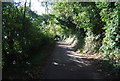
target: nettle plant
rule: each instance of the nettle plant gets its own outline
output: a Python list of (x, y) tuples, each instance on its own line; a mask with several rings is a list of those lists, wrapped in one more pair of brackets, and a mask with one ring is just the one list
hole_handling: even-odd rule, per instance
[(105, 29), (105, 37), (103, 38), (102, 45), (100, 49), (100, 51), (104, 59), (109, 60), (114, 64), (119, 64), (120, 60), (120, 29), (119, 20), (120, 20), (119, 16), (120, 12), (119, 14), (120, 7), (120, 3), (110, 2), (112, 3), (99, 3), (98, 2), (97, 7), (101, 9), (101, 12), (100, 13), (102, 21), (106, 23), (104, 27), (102, 28)]

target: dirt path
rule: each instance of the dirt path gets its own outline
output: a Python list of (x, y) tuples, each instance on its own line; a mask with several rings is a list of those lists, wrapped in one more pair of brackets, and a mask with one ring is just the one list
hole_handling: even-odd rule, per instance
[(93, 65), (89, 63), (88, 59), (80, 54), (76, 54), (73, 50), (74, 49), (70, 47), (72, 46), (66, 44), (62, 42), (58, 42), (54, 50), (53, 54), (48, 61), (44, 69), (43, 70), (42, 79), (101, 79), (103, 78), (101, 74), (98, 73), (96, 67)]

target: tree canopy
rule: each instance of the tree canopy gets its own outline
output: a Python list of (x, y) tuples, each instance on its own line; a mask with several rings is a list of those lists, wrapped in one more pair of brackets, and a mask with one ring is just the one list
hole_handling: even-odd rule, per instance
[[(56, 36), (60, 39), (64, 40), (69, 37), (74, 37), (78, 40), (76, 48), (76, 50), (80, 50), (84, 54), (92, 54), (96, 53), (104, 60), (108, 60), (112, 67), (112, 72), (118, 74), (120, 71), (120, 3), (116, 2), (57, 2), (53, 4), (53, 3), (48, 2), (43, 2), (43, 6), (46, 6), (47, 11), (48, 9), (48, 4), (52, 5), (52, 12), (50, 13), (43, 14), (39, 15), (30, 9), (30, 6), (26, 6), (26, 4), (22, 5), (19, 5), (22, 3), (8, 2), (3, 2), (2, 5), (2, 31), (3, 29), (2, 36), (2, 45), (3, 47), (2, 52), (3, 68), (7, 68), (9, 65), (13, 65), (15, 61), (17, 65), (21, 65), (27, 63), (25, 62), (30, 62), (34, 55), (38, 54), (37, 53), (41, 54), (41, 56), (45, 56), (43, 52), (42, 54), (42, 50), (46, 51), (46, 47), (50, 45), (54, 45), (55, 43), (55, 38)], [(43, 60), (46, 58), (42, 59)]]

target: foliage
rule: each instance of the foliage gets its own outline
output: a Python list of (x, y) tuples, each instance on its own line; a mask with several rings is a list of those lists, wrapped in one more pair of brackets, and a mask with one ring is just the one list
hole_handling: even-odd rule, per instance
[(52, 15), (37, 15), (35, 12), (31, 11), (29, 7), (25, 7), (27, 8), (27, 11), (25, 13), (25, 18), (24, 15), (24, 10), (25, 10), (23, 6), (17, 6), (21, 3), (12, 3), (8, 2), (10, 3), (3, 3), (2, 8), (3, 14), (2, 12), (3, 30), (3, 35), (2, 33), (3, 41), (3, 66), (7, 66), (11, 64), (13, 64), (13, 62), (16, 62), (16, 64), (25, 64), (26, 61), (30, 61), (33, 57), (33, 55), (35, 55), (42, 50), (43, 50), (43, 46), (47, 46), (47, 44), (53, 44), (53, 35), (47, 31), (50, 31), (46, 27), (51, 19), (52, 17)]
[(102, 28), (105, 29), (105, 36), (102, 42), (102, 47), (101, 45), (100, 51), (102, 54), (102, 55), (105, 59), (109, 59), (109, 60), (114, 66), (115, 64), (117, 69), (119, 67), (120, 57), (120, 53), (119, 49), (120, 51), (120, 45), (119, 47), (120, 43), (120, 29), (119, 25), (120, 27), (119, 20), (119, 14), (120, 4), (118, 3), (113, 2), (109, 3), (97, 3), (98, 8), (102, 9), (101, 10), (100, 14), (101, 16), (102, 21), (103, 21), (107, 24)]
[[(78, 41), (77, 43), (77, 47), (78, 49), (82, 49), (84, 53), (90, 54), (95, 53), (99, 53), (103, 56), (103, 60), (109, 60), (109, 61), (112, 65), (113, 72), (119, 72), (120, 64), (120, 13), (120, 3), (114, 2), (88, 2), (90, 3), (82, 2), (58, 2), (54, 4), (52, 14), (48, 14), (38, 15), (32, 11), (31, 11), (29, 7), (25, 7), (27, 11), (25, 13), (25, 9), (23, 6), (19, 6), (19, 3), (3, 3), (3, 8), (2, 6), (3, 12), (2, 14), (3, 18), (3, 47), (3, 61), (6, 66), (8, 62), (12, 64), (14, 60), (19, 63), (23, 63), (25, 61), (29, 61), (32, 57), (34, 53), (37, 53), (45, 48), (43, 47), (54, 43), (53, 38), (57, 35), (64, 39), (69, 37), (71, 36), (75, 36)], [(46, 5), (47, 7), (47, 2)]]
[[(58, 4), (57, 2), (53, 8), (54, 9), (53, 11), (53, 15), (54, 13), (56, 17), (59, 22), (59, 24), (64, 30), (66, 32), (65, 35), (67, 34), (70, 35), (74, 34), (79, 41), (78, 41), (79, 43), (78, 44), (82, 41), (85, 41), (80, 39), (84, 39), (84, 36), (85, 38), (87, 32), (91, 31), (94, 35), (95, 36), (99, 35), (98, 36), (100, 35), (98, 34), (102, 35), (100, 34), (105, 31), (102, 28), (102, 27), (104, 24), (105, 23), (101, 21), (99, 13), (101, 11), (96, 7), (95, 3), (90, 3), (72, 2), (68, 3), (70, 2), (59, 2)], [(85, 46), (80, 46), (78, 45), (78, 49), (79, 47), (82, 48)], [(90, 35), (91, 34), (87, 35), (89, 37)], [(94, 41), (95, 43), (97, 42), (95, 41)], [(96, 48), (98, 46), (97, 44)], [(97, 50), (100, 48), (96, 49)], [(67, 37), (69, 37), (68, 35)], [(87, 40), (86, 38), (85, 40)], [(96, 40), (98, 40), (97, 38)], [(99, 45), (101, 45), (100, 43)]]
[[(59, 24), (64, 31), (70, 36), (75, 35), (78, 40), (79, 40), (77, 44), (79, 49), (84, 48), (83, 51), (85, 53), (91, 54), (94, 52), (101, 53), (101, 54), (103, 57), (103, 59), (107, 59), (117, 68), (116, 72), (118, 72), (119, 65), (120, 61), (120, 24), (120, 19), (119, 15), (120, 11), (120, 4), (116, 2), (88, 2), (90, 3), (82, 2), (83, 3), (79, 2), (59, 2), (55, 4), (53, 8), (53, 12), (55, 15)], [(85, 46), (81, 46), (79, 45), (83, 45), (81, 42), (83, 42)], [(80, 40), (83, 39), (85, 40)]]
[(96, 53), (100, 52), (98, 51), (102, 44), (101, 45), (102, 38), (101, 34), (95, 35), (94, 36), (93, 32), (89, 31), (85, 34), (87, 35), (85, 38), (85, 44), (83, 53), (91, 54)]

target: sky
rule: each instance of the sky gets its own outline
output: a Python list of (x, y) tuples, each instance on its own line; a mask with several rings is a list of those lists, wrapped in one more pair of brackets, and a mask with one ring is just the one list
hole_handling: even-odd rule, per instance
[[(36, 11), (37, 14), (40, 14), (45, 13), (45, 8), (41, 6), (41, 5), (40, 1), (42, 0), (31, 0), (31, 9), (32, 11)], [(23, 4), (25, 0), (13, 0), (16, 2), (23, 2)], [(26, 1), (29, 2), (29, 0)]]
[(39, 14), (45, 13), (45, 8), (41, 6), (41, 4), (42, 3), (38, 2), (38, 0), (31, 0), (31, 8), (33, 11), (37, 11), (38, 15)]

